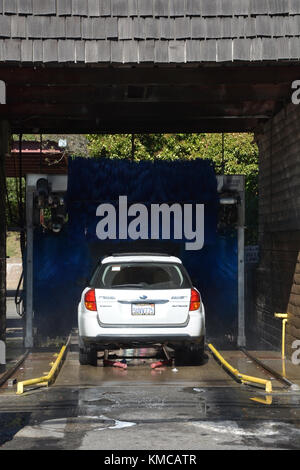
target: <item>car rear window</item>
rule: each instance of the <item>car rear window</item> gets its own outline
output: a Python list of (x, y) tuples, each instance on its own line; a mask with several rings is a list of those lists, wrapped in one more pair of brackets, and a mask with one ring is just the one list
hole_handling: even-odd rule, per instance
[(96, 270), (92, 278), (90, 285), (94, 288), (101, 288), (118, 289), (122, 288), (135, 289), (182, 289), (191, 287), (191, 282), (183, 266), (179, 264), (169, 263), (157, 263), (153, 262), (144, 263), (133, 262), (129, 263), (112, 263), (100, 265)]

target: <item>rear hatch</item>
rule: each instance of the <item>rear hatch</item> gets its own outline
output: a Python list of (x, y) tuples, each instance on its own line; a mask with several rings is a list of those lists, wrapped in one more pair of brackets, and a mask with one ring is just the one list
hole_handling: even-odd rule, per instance
[(123, 326), (127, 325), (132, 326), (175, 326), (184, 325), (188, 318), (191, 289), (183, 289), (179, 291), (174, 289), (166, 290), (127, 290), (95, 289), (98, 317), (101, 324), (115, 326)]
[(191, 290), (191, 282), (181, 263), (154, 261), (126, 261), (117, 263), (111, 262), (100, 265), (96, 271), (91, 281), (91, 285), (95, 290), (98, 315), (99, 320), (102, 325), (121, 326), (171, 326), (184, 325), (188, 319)]

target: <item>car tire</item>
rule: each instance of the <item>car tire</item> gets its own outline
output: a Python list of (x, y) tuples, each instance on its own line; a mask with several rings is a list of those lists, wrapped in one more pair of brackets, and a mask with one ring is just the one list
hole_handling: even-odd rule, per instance
[(204, 339), (199, 343), (192, 343), (186, 344), (177, 349), (175, 354), (176, 360), (177, 365), (196, 365), (202, 363), (205, 356), (204, 349), (205, 351), (205, 344)]
[(191, 364), (197, 364), (202, 362), (203, 361), (204, 353), (204, 341), (201, 341), (201, 343), (191, 343), (188, 348), (188, 354), (189, 360)]
[(88, 365), (97, 366), (97, 351), (96, 349), (92, 349), (80, 348), (79, 351), (79, 361), (81, 365)]

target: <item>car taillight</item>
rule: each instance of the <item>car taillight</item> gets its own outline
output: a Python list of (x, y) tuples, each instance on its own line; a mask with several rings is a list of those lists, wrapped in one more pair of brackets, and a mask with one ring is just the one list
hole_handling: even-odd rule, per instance
[(191, 289), (191, 297), (189, 310), (192, 311), (197, 310), (199, 309), (201, 304), (201, 300), (200, 295), (197, 290), (193, 289)]
[(97, 311), (95, 294), (95, 290), (94, 289), (90, 289), (90, 290), (86, 292), (84, 299), (85, 306), (87, 310), (93, 311)]

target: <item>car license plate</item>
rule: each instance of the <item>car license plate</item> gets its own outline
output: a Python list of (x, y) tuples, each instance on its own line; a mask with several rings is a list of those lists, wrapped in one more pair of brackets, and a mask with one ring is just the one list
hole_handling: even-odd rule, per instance
[(155, 305), (153, 304), (132, 304), (132, 315), (138, 315), (142, 316), (147, 315), (155, 315)]

